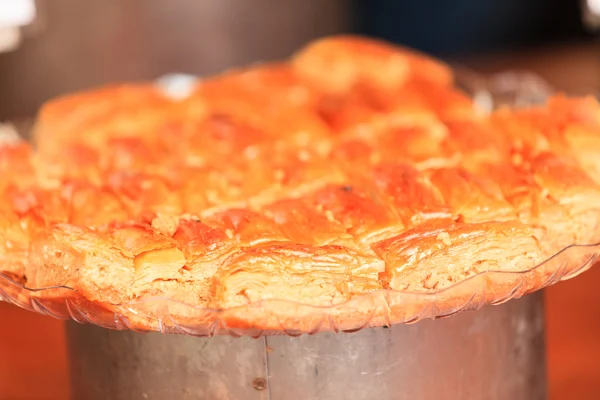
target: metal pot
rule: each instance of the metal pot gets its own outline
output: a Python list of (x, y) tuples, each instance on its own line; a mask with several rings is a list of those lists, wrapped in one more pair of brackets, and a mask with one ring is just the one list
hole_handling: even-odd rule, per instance
[(446, 319), (422, 321), (412, 325), (367, 329), (354, 333), (323, 333), (298, 337), (272, 336), (257, 339), (226, 337), (201, 338), (184, 336), (112, 331), (93, 326), (68, 323), (68, 339), (73, 399), (105, 400), (170, 399), (245, 400), (345, 399), (362, 400), (427, 400), (431, 399), (466, 400), (533, 400), (546, 398), (543, 295), (539, 292), (499, 306), (489, 306), (477, 311), (465, 312)]

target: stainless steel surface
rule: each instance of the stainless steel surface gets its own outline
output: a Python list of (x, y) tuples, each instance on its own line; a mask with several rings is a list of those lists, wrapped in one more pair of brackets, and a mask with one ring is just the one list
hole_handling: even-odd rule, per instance
[(0, 119), (31, 116), (43, 101), (60, 94), (110, 82), (148, 80), (170, 72), (180, 72), (196, 74), (210, 74), (232, 66), (263, 60), (284, 58), (312, 38), (348, 30), (350, 0), (200, 0), (113, 0), (91, 1), (69, 0), (38, 0), (40, 15), (36, 29), (29, 31), (20, 48), (12, 53), (0, 54)]
[(543, 294), (539, 292), (522, 299), (437, 321), (423, 321), (413, 325), (368, 329), (352, 334), (321, 334), (298, 337), (235, 338), (227, 337), (202, 338), (110, 331), (98, 327), (68, 323), (68, 340), (70, 353), (73, 399), (165, 399), (292, 400), (299, 399), (408, 400), (451, 399), (468, 400), (534, 400), (546, 398), (546, 382), (543, 311)]

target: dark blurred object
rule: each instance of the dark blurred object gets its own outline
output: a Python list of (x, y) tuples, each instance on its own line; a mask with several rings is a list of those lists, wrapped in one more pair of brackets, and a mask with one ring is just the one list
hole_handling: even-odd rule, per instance
[(0, 119), (33, 115), (42, 102), (53, 96), (114, 81), (135, 81), (153, 79), (164, 73), (175, 72), (198, 74), (211, 74), (232, 66), (258, 61), (285, 57), (309, 40), (348, 29), (349, 11), (347, 0), (201, 0), (114, 0), (92, 1), (68, 0), (38, 0), (38, 28), (28, 33), (19, 49), (13, 52), (0, 55)]
[(590, 95), (597, 95), (600, 99), (600, 43), (581, 43), (575, 44), (568, 44), (541, 46), (534, 50), (527, 49), (508, 53), (486, 54), (454, 58), (459, 65), (466, 65), (483, 74), (494, 74), (507, 71), (526, 71), (542, 77), (550, 83), (556, 89), (569, 95), (583, 96)]
[(510, 0), (492, 1), (470, 0), (431, 0), (426, 2), (389, 0), (356, 0), (360, 18), (359, 32), (383, 38), (441, 56), (460, 53), (486, 52), (498, 50), (512, 50), (519, 47), (539, 44), (550, 41), (567, 40), (588, 38), (591, 34), (585, 29), (579, 2), (571, 0)]

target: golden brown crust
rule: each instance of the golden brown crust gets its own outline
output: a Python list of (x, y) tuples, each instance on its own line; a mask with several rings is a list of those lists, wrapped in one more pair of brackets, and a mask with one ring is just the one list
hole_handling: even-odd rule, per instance
[(453, 74), (450, 68), (438, 61), (411, 50), (396, 47), (385, 42), (348, 35), (322, 39), (311, 43), (294, 56), (293, 64), (299, 74), (315, 83), (319, 87), (328, 92), (339, 93), (346, 93), (355, 87), (363, 85), (377, 90), (388, 91), (394, 91), (410, 82), (422, 82), (439, 86), (450, 86), (453, 81)]
[[(333, 322), (342, 328), (395, 323), (417, 316), (432, 305), (421, 295), (435, 293), (437, 314), (493, 302), (538, 289), (564, 266), (555, 264), (524, 273), (568, 245), (600, 242), (600, 156), (600, 107), (593, 99), (552, 98), (545, 107), (501, 110), (488, 117), (475, 110), (471, 100), (454, 87), (450, 68), (425, 56), (380, 42), (347, 36), (323, 39), (307, 46), (287, 62), (234, 70), (200, 82), (189, 99), (171, 100), (149, 85), (120, 85), (54, 99), (41, 110), (37, 123), (37, 152), (22, 143), (0, 144), (0, 272), (23, 278), (29, 287), (67, 286), (75, 289), (70, 301), (97, 304), (104, 310), (126, 313), (136, 327), (157, 329), (156, 320), (165, 310), (148, 302), (145, 316), (118, 305), (158, 297), (174, 299), (167, 312), (177, 321), (210, 327), (218, 317), (225, 328), (311, 331)], [(412, 303), (394, 291), (420, 292)], [(501, 274), (489, 279), (481, 272), (498, 270), (523, 274)], [(474, 282), (451, 291), (442, 290), (469, 279)], [(571, 260), (569, 272), (583, 260)]]

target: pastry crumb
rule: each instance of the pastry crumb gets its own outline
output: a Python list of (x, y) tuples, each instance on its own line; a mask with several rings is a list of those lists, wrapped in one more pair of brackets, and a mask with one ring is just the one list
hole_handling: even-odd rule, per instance
[(442, 232), (437, 235), (436, 240), (441, 241), (444, 245), (449, 246), (453, 245), (452, 244), (449, 233), (447, 232)]
[(152, 219), (151, 224), (152, 228), (160, 233), (170, 237), (174, 235), (176, 231), (179, 224), (179, 218), (175, 216), (161, 214), (159, 213)]

